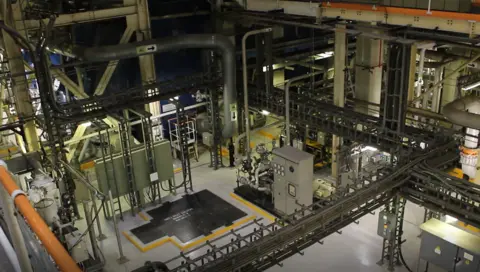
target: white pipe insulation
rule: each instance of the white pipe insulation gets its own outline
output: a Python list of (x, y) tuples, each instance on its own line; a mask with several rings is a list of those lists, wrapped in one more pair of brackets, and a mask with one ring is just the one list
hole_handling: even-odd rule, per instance
[(472, 179), (476, 177), (478, 158), (478, 138), (480, 130), (480, 97), (474, 96), (465, 96), (450, 103), (444, 106), (443, 111), (446, 118), (455, 124), (457, 124), (466, 127), (466, 134), (463, 149), (462, 147), (460, 162), (462, 165), (462, 171)]

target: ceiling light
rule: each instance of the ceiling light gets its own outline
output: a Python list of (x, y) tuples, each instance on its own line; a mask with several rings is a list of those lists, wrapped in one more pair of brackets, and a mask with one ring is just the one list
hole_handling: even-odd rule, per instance
[(315, 60), (319, 60), (328, 58), (333, 56), (334, 55), (334, 51), (326, 51), (328, 52), (320, 53), (314, 56)]
[(378, 149), (374, 147), (370, 146), (366, 146), (360, 150), (363, 152), (368, 150), (371, 151), (377, 151)]

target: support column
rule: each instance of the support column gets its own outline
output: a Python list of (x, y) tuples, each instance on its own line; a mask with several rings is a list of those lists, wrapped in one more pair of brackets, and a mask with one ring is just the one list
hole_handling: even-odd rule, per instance
[(442, 112), (442, 108), (447, 104), (455, 100), (457, 93), (457, 79), (460, 75), (460, 71), (455, 72), (460, 66), (464, 64), (465, 61), (459, 60), (448, 63), (445, 67), (444, 75), (451, 75), (444, 79), (443, 86), (443, 90), (441, 96), (440, 112)]
[[(336, 31), (335, 34), (334, 63), (334, 104), (340, 107), (344, 107), (344, 103), (345, 99), (344, 95), (345, 83), (346, 54), (346, 36), (345, 32)], [(338, 151), (342, 143), (342, 138), (336, 135), (333, 135), (332, 144), (332, 177), (336, 179), (338, 184), (340, 184), (339, 175), (340, 174), (339, 167), (339, 162)], [(345, 28), (345, 25), (337, 25), (336, 28)]]
[[(126, 6), (136, 4), (137, 8), (137, 14), (133, 15), (127, 16), (127, 27), (130, 27), (136, 30), (136, 37), (137, 41), (149, 40), (152, 38), (151, 31), (150, 20), (148, 8), (148, 4), (147, 0), (124, 0), (124, 5)], [(142, 84), (152, 83), (156, 80), (154, 57), (151, 53), (150, 55), (139, 56), (139, 61), (140, 69), (142, 80)], [(153, 115), (160, 115), (160, 102), (154, 102), (146, 106), (146, 110), (150, 112)]]
[[(371, 102), (376, 104), (380, 104), (381, 98), (382, 73), (383, 59), (383, 41), (379, 39), (373, 39), (363, 36), (359, 36), (356, 43), (357, 53), (355, 59), (355, 98), (361, 100)], [(355, 111), (374, 116), (379, 116), (378, 107), (372, 105), (364, 106), (366, 105), (355, 106)]]
[[(6, 31), (2, 31), (3, 36), (3, 40), (7, 55), (10, 73), (16, 76), (12, 76), (12, 81), (13, 91), (15, 95), (15, 105), (18, 117), (21, 118), (27, 118), (24, 124), (24, 130), (28, 147), (28, 151), (36, 151), (40, 148), (38, 136), (37, 135), (35, 122), (33, 119), (35, 113), (29, 92), (28, 84), (25, 73), (23, 57), (19, 47), (10, 35)], [(13, 27), (12, 9), (9, 3), (5, 6), (7, 10), (3, 10), (3, 18), (6, 24)]]
[[(433, 89), (432, 104), (432, 108), (431, 110), (436, 113), (439, 113), (440, 108), (440, 104), (441, 92), (442, 86), (440, 85), (438, 86), (437, 86)], [(443, 72), (443, 66), (435, 69), (434, 80), (434, 85), (436, 85), (441, 79)]]

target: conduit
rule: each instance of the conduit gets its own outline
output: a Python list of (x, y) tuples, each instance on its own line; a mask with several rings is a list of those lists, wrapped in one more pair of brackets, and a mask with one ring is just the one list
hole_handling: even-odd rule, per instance
[(228, 37), (215, 34), (193, 34), (191, 35), (186, 35), (161, 39), (157, 39), (133, 43), (82, 49), (74, 49), (75, 54), (85, 61), (94, 62), (101, 62), (131, 58), (147, 55), (182, 49), (191, 49), (195, 48), (204, 49), (214, 49), (222, 52), (224, 79), (223, 95), (225, 124), (222, 132), (223, 138), (229, 138), (233, 135), (234, 129), (234, 124), (237, 118), (236, 101), (236, 69), (235, 65), (236, 61), (236, 52), (233, 44)]
[(480, 97), (474, 96), (466, 96), (452, 102), (448, 104), (443, 107), (443, 113), (445, 117), (453, 123), (459, 125), (469, 128), (480, 129), (480, 115), (473, 113), (467, 112), (470, 106), (476, 103), (480, 103)]
[[(246, 45), (246, 41), (249, 36), (255, 35), (263, 33), (271, 32), (273, 28), (264, 28), (266, 29), (261, 29), (249, 31), (250, 32), (245, 33), (242, 39), (242, 65), (243, 79), (244, 101), (244, 108), (245, 106), (244, 113), (245, 117), (246, 133), (247, 143), (251, 142), (250, 141), (250, 117), (249, 113), (248, 92), (248, 87), (247, 66)], [(246, 146), (247, 156), (250, 156), (250, 147), (248, 143)]]
[(318, 71), (313, 73), (303, 75), (289, 79), (285, 87), (285, 111), (286, 131), (286, 145), (290, 145), (290, 92), (290, 88), (291, 84), (300, 80), (315, 76), (319, 74), (324, 73), (322, 72)]
[[(25, 218), (31, 228), (41, 241), (43, 245), (59, 267), (61, 271), (68, 272), (81, 272), (80, 268), (78, 267), (76, 263), (51, 231), (45, 222), (31, 205), (28, 199), (16, 184), (5, 167), (0, 165), (0, 181), (5, 189), (12, 198), (17, 208)], [(2, 160), (0, 163), (4, 163)]]

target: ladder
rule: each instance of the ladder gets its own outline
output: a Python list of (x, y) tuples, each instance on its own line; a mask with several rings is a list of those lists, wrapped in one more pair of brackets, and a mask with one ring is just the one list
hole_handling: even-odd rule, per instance
[(213, 143), (210, 149), (210, 165), (215, 171), (219, 168), (224, 166), (222, 159), (221, 133), (220, 126), (221, 121), (220, 119), (218, 103), (218, 89), (209, 89), (209, 104), (207, 108), (207, 113), (210, 125), (210, 132), (213, 138)]
[(134, 215), (136, 208), (141, 206), (139, 191), (137, 190), (134, 173), (130, 140), (130, 130), (128, 122), (128, 112), (126, 109), (124, 112), (124, 117), (119, 123), (119, 133), (121, 146), (121, 150), (125, 168), (127, 178), (128, 192), (128, 197), (131, 208), (132, 215)]
[[(117, 182), (115, 169), (113, 161), (113, 149), (110, 143), (110, 136), (107, 128), (105, 128), (107, 141), (105, 141), (105, 138), (101, 130), (98, 132), (100, 143), (100, 147), (102, 155), (102, 160), (107, 180), (108, 189), (114, 191), (116, 196), (112, 201), (114, 207), (110, 208), (113, 210), (114, 214), (110, 214), (110, 209), (104, 207), (104, 212), (108, 220), (118, 212), (122, 221), (124, 220), (123, 216), (123, 212), (120, 200), (120, 195)], [(107, 154), (110, 160), (110, 166), (109, 168), (106, 160)], [(105, 145), (108, 149), (108, 154), (105, 151)]]
[(188, 148), (188, 136), (187, 117), (185, 113), (185, 110), (182, 104), (177, 100), (175, 100), (176, 111), (177, 125), (178, 142), (180, 150), (181, 155), (180, 159), (181, 159), (182, 168), (183, 184), (185, 192), (186, 194), (189, 190), (193, 190), (192, 183), (191, 170), (189, 153)]

